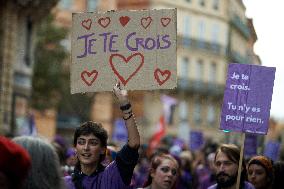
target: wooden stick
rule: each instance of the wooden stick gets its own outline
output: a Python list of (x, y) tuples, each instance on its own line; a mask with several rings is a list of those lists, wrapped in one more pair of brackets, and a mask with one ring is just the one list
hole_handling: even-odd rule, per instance
[(245, 134), (246, 133), (242, 133), (241, 138), (241, 144), (240, 157), (239, 162), (238, 173), (237, 182), (236, 189), (239, 189), (240, 187), (240, 183), (242, 168), (243, 154), (244, 150)]

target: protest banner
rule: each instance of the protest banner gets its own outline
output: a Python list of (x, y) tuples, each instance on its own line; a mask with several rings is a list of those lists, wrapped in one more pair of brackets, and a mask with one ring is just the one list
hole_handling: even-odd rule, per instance
[(110, 11), (103, 13), (73, 13), (72, 18), (72, 24), (71, 81), (71, 93), (107, 91), (112, 91), (112, 88), (116, 81), (120, 81), (125, 89), (132, 90), (172, 89), (177, 86), (176, 45), (176, 34), (177, 30), (176, 19), (176, 9), (162, 9), (160, 10), (122, 11)]
[(275, 68), (271, 67), (267, 67), (255, 65), (230, 63), (228, 68), (226, 85), (224, 93), (224, 97), (223, 101), (221, 119), (220, 129), (241, 132), (260, 134), (266, 134), (268, 129), (271, 103), (275, 74)]
[(249, 158), (253, 156), (257, 155), (258, 139), (258, 135), (256, 134), (246, 134), (244, 146), (244, 156), (247, 158)]
[(237, 189), (240, 185), (240, 178), (244, 151), (245, 133), (266, 134), (268, 130), (270, 111), (274, 81), (276, 68), (272, 67), (269, 67), (247, 64), (230, 63), (228, 67), (227, 77), (222, 108), (220, 128), (221, 130), (230, 131), (242, 132), (241, 139), (241, 148), (237, 181)]

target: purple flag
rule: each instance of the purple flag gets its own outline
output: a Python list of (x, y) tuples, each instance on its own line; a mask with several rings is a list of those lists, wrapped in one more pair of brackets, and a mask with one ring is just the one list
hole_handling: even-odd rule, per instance
[(251, 157), (255, 155), (257, 155), (257, 145), (258, 147), (257, 139), (257, 135), (255, 134), (246, 134), (245, 142), (244, 147), (244, 153), (245, 157)]
[(128, 137), (127, 130), (125, 126), (125, 123), (123, 119), (116, 119), (114, 123), (114, 127), (112, 135), (112, 138), (114, 142), (123, 143), (127, 142)]
[(240, 64), (230, 63), (228, 69), (226, 87), (224, 92), (224, 96), (222, 108), (221, 120), (220, 129), (223, 130), (261, 134), (266, 134), (268, 129), (271, 103), (275, 74), (275, 68), (271, 67), (267, 67), (254, 65), (244, 64)]
[(203, 137), (203, 133), (199, 131), (191, 131), (190, 134), (190, 150), (195, 151), (200, 149), (201, 148), (202, 148), (204, 141)]
[(280, 143), (275, 141), (268, 141), (266, 144), (264, 152), (264, 154), (267, 158), (268, 157), (274, 161), (278, 160), (280, 148)]

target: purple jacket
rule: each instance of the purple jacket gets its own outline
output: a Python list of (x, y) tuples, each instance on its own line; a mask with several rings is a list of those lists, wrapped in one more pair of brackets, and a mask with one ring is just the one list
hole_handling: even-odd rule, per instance
[[(125, 189), (129, 188), (130, 181), (133, 173), (133, 170), (137, 162), (138, 158), (138, 149), (132, 149), (126, 145), (122, 149), (118, 154), (115, 160), (109, 164), (106, 168), (99, 170), (89, 176), (82, 174), (82, 184), (84, 189)], [(66, 188), (71, 189), (76, 189), (73, 181), (71, 176), (65, 176), (65, 182)]]
[[(243, 189), (255, 189), (255, 187), (250, 183), (245, 181), (245, 185)], [(217, 184), (213, 184), (215, 185), (210, 186), (208, 189), (217, 189)]]

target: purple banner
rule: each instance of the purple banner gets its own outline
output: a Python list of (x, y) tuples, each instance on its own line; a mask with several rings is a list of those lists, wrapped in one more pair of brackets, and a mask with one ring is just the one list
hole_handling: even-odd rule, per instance
[(251, 157), (257, 155), (257, 146), (258, 148), (257, 135), (255, 134), (246, 134), (245, 142), (244, 147), (244, 153), (245, 157)]
[(195, 151), (200, 149), (201, 148), (202, 148), (204, 141), (203, 137), (203, 133), (199, 131), (191, 131), (190, 134), (190, 150)]
[(274, 161), (277, 161), (279, 156), (280, 148), (280, 143), (275, 141), (268, 141), (266, 144), (264, 152), (264, 154), (267, 158), (268, 157)]
[(224, 93), (224, 97), (223, 101), (221, 119), (220, 129), (223, 130), (251, 133), (262, 134), (266, 134), (268, 129), (271, 103), (276, 68), (272, 67), (268, 67), (253, 65), (245, 64), (241, 64), (231, 63), (228, 68), (226, 85)]
[(116, 119), (114, 123), (114, 129), (112, 135), (112, 140), (115, 142), (123, 142), (123, 143), (127, 142), (128, 137), (127, 130), (125, 126), (125, 123), (123, 119)]

